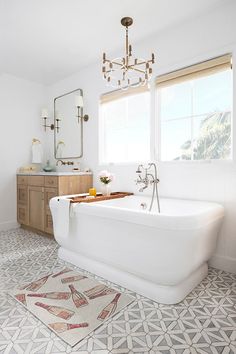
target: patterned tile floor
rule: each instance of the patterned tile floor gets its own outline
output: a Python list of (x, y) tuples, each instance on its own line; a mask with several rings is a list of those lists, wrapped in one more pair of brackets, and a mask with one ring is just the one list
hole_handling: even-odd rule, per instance
[[(35, 353), (46, 354), (58, 353), (101, 354), (123, 354), (127, 353), (152, 354), (161, 353), (165, 354), (212, 353), (232, 354), (236, 352), (236, 275), (214, 269), (210, 269), (208, 277), (183, 301), (176, 305), (165, 305), (159, 304), (125, 289), (120, 289), (136, 297), (134, 302), (100, 327), (76, 346), (72, 348), (66, 344), (37, 319), (9, 296), (6, 292), (25, 282), (31, 281), (52, 271), (60, 271), (66, 264), (57, 258), (57, 244), (52, 240), (21, 229), (0, 232), (0, 353), (11, 354), (31, 354)], [(101, 278), (94, 276), (97, 280)]]

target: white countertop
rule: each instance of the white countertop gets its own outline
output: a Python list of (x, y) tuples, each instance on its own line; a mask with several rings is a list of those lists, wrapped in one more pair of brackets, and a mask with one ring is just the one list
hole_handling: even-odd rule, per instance
[(46, 172), (42, 171), (44, 172), (17, 172), (17, 175), (37, 176), (56, 176), (77, 175), (92, 175), (92, 172), (73, 171), (61, 172)]

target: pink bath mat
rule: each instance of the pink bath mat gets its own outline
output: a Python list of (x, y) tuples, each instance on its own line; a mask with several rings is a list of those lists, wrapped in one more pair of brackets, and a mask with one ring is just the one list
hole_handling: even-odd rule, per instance
[(71, 346), (75, 345), (112, 316), (131, 303), (134, 299), (93, 279), (85, 276), (72, 269), (66, 268), (63, 271), (45, 276), (28, 284), (25, 284), (9, 294), (24, 306), (62, 339)]

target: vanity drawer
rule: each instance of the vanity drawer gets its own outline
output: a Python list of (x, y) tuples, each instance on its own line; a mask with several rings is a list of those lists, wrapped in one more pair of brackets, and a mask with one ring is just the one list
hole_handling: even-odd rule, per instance
[(23, 185), (27, 185), (28, 183), (28, 176), (17, 176), (17, 184)]
[(58, 190), (57, 188), (53, 188), (45, 187), (44, 190), (44, 196), (45, 204), (45, 208), (49, 208), (48, 209), (50, 212), (49, 206), (49, 202), (51, 198), (58, 196)]
[(19, 205), (17, 209), (17, 219), (18, 223), (25, 225), (28, 225), (29, 216), (28, 214), (28, 210), (27, 206)]
[(28, 187), (24, 185), (19, 185), (18, 183), (17, 190), (17, 203), (22, 206), (23, 205), (27, 205), (28, 201)]
[(28, 185), (33, 186), (44, 186), (44, 176), (29, 176), (28, 179)]
[(57, 187), (58, 185), (58, 177), (56, 176), (45, 176), (45, 187)]

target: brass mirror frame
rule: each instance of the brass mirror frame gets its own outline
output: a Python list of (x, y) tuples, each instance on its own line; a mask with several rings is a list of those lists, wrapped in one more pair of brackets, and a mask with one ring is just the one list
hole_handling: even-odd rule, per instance
[[(71, 159), (75, 159), (83, 157), (83, 120), (85, 119), (80, 119), (81, 128), (80, 131), (80, 138), (81, 150), (80, 148), (81, 153), (79, 156), (67, 157), (56, 157), (56, 135), (58, 131), (58, 122), (56, 118), (56, 100), (63, 97), (76, 92), (80, 92), (80, 94), (83, 98), (83, 90), (79, 88), (66, 93), (61, 95), (54, 98), (54, 113), (53, 111), (54, 121), (54, 158), (57, 160)], [(82, 118), (83, 116), (83, 107), (80, 108), (81, 116)]]

